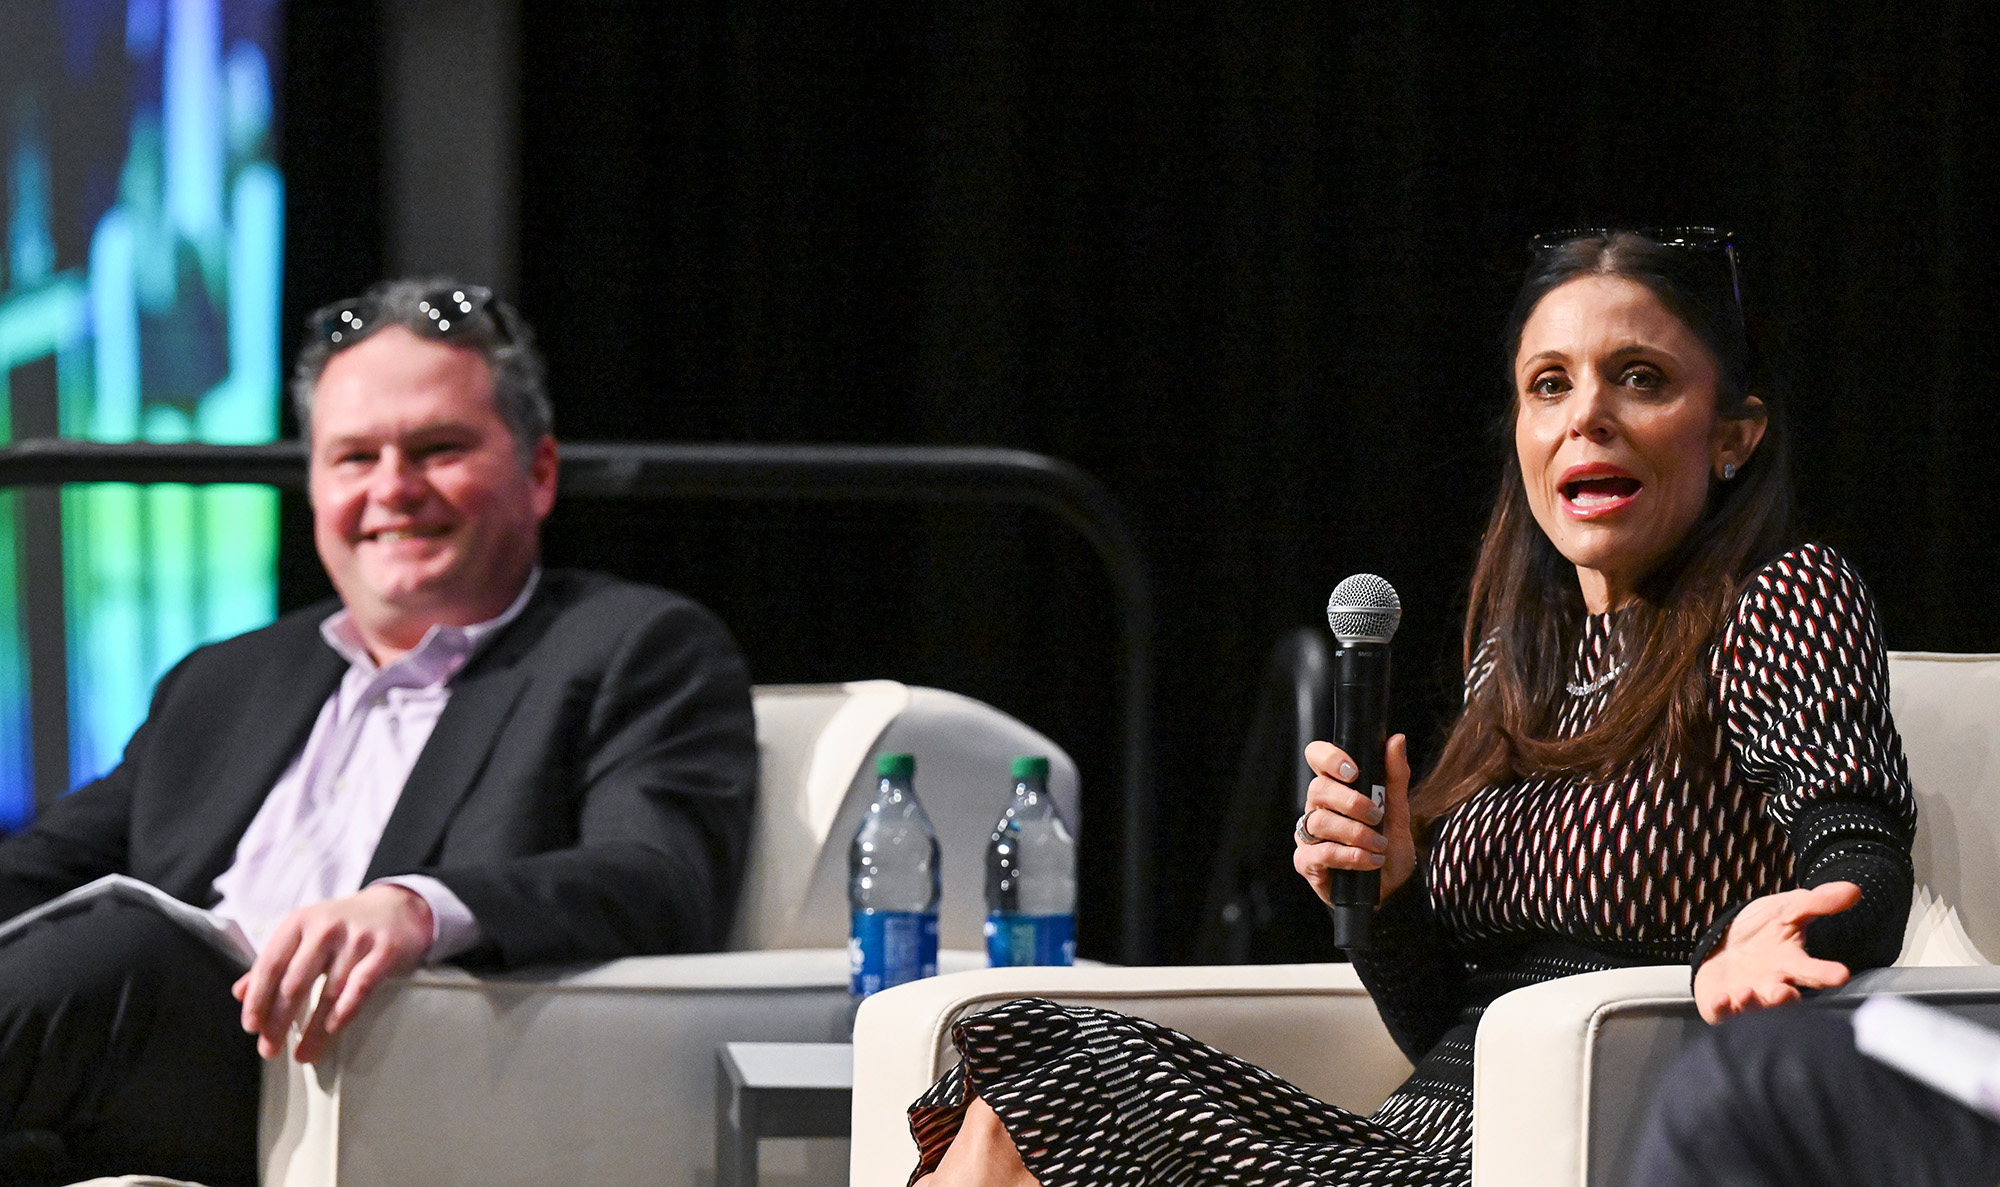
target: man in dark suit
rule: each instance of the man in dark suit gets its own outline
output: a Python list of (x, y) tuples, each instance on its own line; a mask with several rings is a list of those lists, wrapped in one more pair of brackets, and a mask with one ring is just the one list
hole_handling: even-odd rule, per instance
[(2000, 1181), (2000, 1122), (1859, 1049), (1853, 1012), (1813, 1003), (1797, 1003), (1734, 1017), (1700, 1034), (1661, 1076), (1642, 1126), (1630, 1181), (1637, 1187), (1922, 1187), (1991, 1187)]
[(221, 1184), (254, 1184), (258, 1057), (281, 1057), (294, 1024), (298, 1060), (313, 1060), (384, 980), (434, 960), (495, 968), (713, 948), (725, 938), (746, 842), (757, 765), (746, 669), (726, 631), (707, 610), (674, 595), (593, 575), (539, 570), (537, 532), (555, 497), (557, 457), (537, 358), (519, 317), (481, 289), (399, 281), (315, 315), (317, 338), (302, 353), (293, 388), (309, 438), (315, 544), (341, 601), (289, 615), (267, 628), (197, 650), (159, 681), (150, 712), (115, 771), (52, 804), (29, 829), (0, 843), (0, 916), (10, 916), (109, 872), (123, 872), (242, 924), (259, 953), (245, 973), (152, 910), (113, 902), (27, 929), (0, 949), (0, 1181), (144, 1170)]

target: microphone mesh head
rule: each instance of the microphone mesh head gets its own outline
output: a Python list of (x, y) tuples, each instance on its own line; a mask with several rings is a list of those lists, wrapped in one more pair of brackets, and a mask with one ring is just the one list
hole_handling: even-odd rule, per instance
[(1388, 643), (1398, 627), (1402, 611), (1399, 596), (1386, 580), (1373, 574), (1361, 573), (1345, 578), (1333, 591), (1328, 603), (1327, 614), (1329, 627), (1343, 645), (1365, 642)]

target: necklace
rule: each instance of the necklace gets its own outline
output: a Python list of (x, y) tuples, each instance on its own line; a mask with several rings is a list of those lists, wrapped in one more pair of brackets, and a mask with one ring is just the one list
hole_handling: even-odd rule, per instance
[(1566, 690), (1574, 697), (1584, 697), (1597, 692), (1619, 677), (1625, 671), (1625, 663), (1619, 662), (1600, 675), (1586, 682), (1579, 683), (1573, 682), (1565, 684)]

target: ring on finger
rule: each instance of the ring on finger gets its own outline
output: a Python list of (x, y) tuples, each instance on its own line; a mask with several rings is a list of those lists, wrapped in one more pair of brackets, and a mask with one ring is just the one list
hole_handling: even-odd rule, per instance
[(1302, 844), (1309, 845), (1320, 843), (1321, 839), (1309, 832), (1307, 824), (1311, 809), (1306, 812), (1302, 813), (1295, 824), (1294, 833), (1295, 838)]

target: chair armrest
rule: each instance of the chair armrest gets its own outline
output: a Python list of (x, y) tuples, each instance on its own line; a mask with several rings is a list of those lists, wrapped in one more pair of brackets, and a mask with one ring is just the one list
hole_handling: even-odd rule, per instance
[(1556, 979), (1509, 992), (1492, 1003), (1482, 1018), (1475, 1045), (1472, 1175), (1476, 1187), (1550, 1187), (1607, 1181), (1592, 1176), (1592, 1165), (1614, 1150), (1592, 1150), (1590, 1137), (1630, 1131), (1646, 1101), (1645, 1087), (1702, 1024), (1695, 1010), (1685, 964), (1608, 970)]
[[(848, 965), (844, 949), (817, 949), (630, 958), (587, 968), (477, 977), (455, 969), (427, 969), (381, 988), (316, 1066), (302, 1067), (285, 1058), (266, 1063), (260, 1130), (263, 1187), (335, 1187), (396, 1182), (441, 1184), (654, 1184), (695, 1187), (712, 1182), (716, 1048), (729, 1040), (845, 1042), (849, 1032)], [(941, 953), (944, 967), (975, 967), (984, 953)], [(837, 1149), (806, 1153), (827, 1162), (824, 1171), (838, 1177)]]
[(907, 1125), (906, 1107), (956, 1061), (949, 1034), (956, 1020), (1009, 1000), (1032, 995), (1119, 1011), (1161, 1022), (1283, 1076), (1320, 1098), (1366, 1114), (1406, 1077), (1411, 1067), (1387, 1035), (1369, 997), (1349, 965), (1301, 965), (1140, 968), (1098, 967), (989, 969), (928, 979), (887, 990), (864, 1001), (855, 1024), (855, 1075), (850, 1175), (852, 1187), (901, 1187), (917, 1161)]

